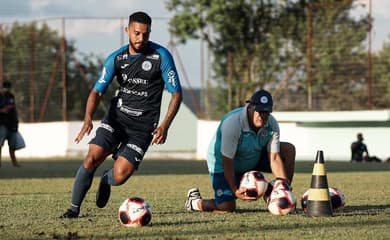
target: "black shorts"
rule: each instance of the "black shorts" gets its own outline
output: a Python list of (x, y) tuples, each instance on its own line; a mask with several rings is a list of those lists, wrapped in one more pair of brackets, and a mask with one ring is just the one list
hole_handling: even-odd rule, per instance
[(272, 170), (270, 164), (269, 154), (266, 148), (263, 148), (260, 160), (259, 161), (255, 168), (255, 170), (262, 172), (272, 173)]
[(152, 130), (146, 131), (143, 129), (138, 130), (124, 129), (118, 124), (112, 126), (106, 123), (102, 123), (96, 131), (96, 135), (88, 144), (95, 144), (104, 148), (112, 152), (112, 157), (115, 159), (120, 156), (126, 158), (137, 170), (139, 165), (143, 159), (144, 155), (148, 148), (152, 139)]

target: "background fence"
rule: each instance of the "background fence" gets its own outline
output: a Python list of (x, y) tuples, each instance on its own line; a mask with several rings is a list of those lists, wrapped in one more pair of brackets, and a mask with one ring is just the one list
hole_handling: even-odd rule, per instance
[[(89, 90), (99, 74), (102, 63), (107, 54), (127, 42), (127, 37), (123, 31), (128, 19), (118, 18), (53, 18), (20, 23), (0, 23), (0, 82), (7, 81), (12, 82), (21, 121), (26, 122), (59, 121), (64, 120), (79, 120), (83, 118), (85, 104)], [(273, 93), (276, 105), (274, 109), (279, 111), (292, 110), (348, 110), (385, 109), (390, 107), (390, 79), (386, 79), (384, 74), (377, 74), (390, 66), (383, 54), (371, 51), (369, 39), (371, 34), (370, 29), (367, 33), (366, 48), (365, 54), (361, 55), (359, 59), (353, 59), (349, 62), (343, 61), (331, 63), (333, 68), (342, 69), (337, 73), (345, 75), (328, 84), (327, 91), (309, 92), (309, 86), (300, 86), (292, 92), (289, 88), (281, 85), (275, 87)], [(215, 100), (210, 89), (213, 85), (213, 76), (211, 72), (211, 58), (204, 43), (197, 41), (189, 41), (188, 45), (174, 45), (168, 31), (168, 18), (154, 18), (151, 39), (161, 43), (171, 49), (180, 72), (183, 86), (186, 90), (185, 95), (185, 101), (199, 117), (212, 116), (212, 104)], [(312, 42), (310, 46), (313, 50), (313, 59), (311, 64), (315, 65), (321, 59), (316, 54), (316, 43)], [(350, 89), (358, 88), (359, 90), (350, 92), (338, 91), (339, 85), (349, 83)], [(337, 43), (329, 43), (327, 47), (331, 50), (337, 51)], [(106, 106), (101, 106), (95, 117), (100, 118)], [(314, 72), (306, 84), (310, 84), (317, 80)], [(301, 44), (307, 44), (308, 38), (303, 36)], [(110, 91), (115, 91), (115, 85)], [(315, 34), (315, 27), (311, 32)], [(329, 101), (334, 98), (338, 101)]]

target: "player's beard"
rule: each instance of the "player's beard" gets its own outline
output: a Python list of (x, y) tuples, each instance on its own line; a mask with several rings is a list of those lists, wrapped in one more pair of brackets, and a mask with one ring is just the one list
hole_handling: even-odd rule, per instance
[(148, 44), (144, 42), (141, 43), (140, 47), (136, 47), (136, 46), (130, 39), (129, 42), (131, 48), (133, 48), (131, 49), (137, 53), (140, 53), (144, 50), (146, 45)]

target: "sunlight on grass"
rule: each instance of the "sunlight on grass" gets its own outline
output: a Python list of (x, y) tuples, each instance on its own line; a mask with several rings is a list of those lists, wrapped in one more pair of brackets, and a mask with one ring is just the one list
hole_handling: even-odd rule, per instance
[[(347, 206), (343, 209), (335, 212), (333, 217), (320, 217), (314, 218), (306, 217), (302, 212), (299, 200), (302, 194), (310, 187), (312, 163), (298, 163), (292, 187), (298, 199), (297, 212), (281, 217), (271, 215), (266, 208), (263, 199), (253, 202), (238, 201), (238, 211), (230, 214), (196, 213), (187, 213), (184, 208), (185, 194), (190, 187), (199, 187), (204, 198), (212, 198), (213, 194), (204, 161), (165, 161), (146, 161), (140, 170), (122, 186), (112, 188), (112, 194), (109, 203), (103, 210), (95, 207), (95, 195), (101, 171), (113, 164), (107, 161), (97, 173), (90, 191), (83, 204), (80, 218), (72, 220), (63, 220), (58, 218), (69, 206), (74, 174), (80, 162), (72, 163), (65, 161), (50, 164), (41, 162), (22, 163), (23, 167), (17, 170), (5, 164), (0, 170), (0, 239), (157, 239), (331, 239), (390, 239), (388, 228), (390, 224), (390, 190), (387, 183), (390, 178), (389, 165), (381, 164), (367, 166), (345, 163), (329, 164), (327, 175), (329, 186), (338, 187), (344, 192)], [(124, 199), (131, 196), (145, 197), (152, 206), (153, 216), (150, 226), (135, 229), (122, 227), (119, 223), (117, 213), (118, 207)], [(266, 174), (269, 180), (273, 178), (270, 174)], [(42, 173), (39, 178), (39, 169)]]

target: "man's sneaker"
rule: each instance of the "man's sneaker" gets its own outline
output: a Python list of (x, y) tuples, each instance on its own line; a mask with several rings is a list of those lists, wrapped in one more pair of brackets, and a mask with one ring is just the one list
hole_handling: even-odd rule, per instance
[(105, 171), (102, 175), (102, 176), (97, 193), (96, 194), (96, 203), (97, 207), (102, 208), (104, 208), (106, 205), (109, 199), (111, 191), (111, 187), (110, 185), (103, 182), (102, 179), (104, 175), (105, 175), (107, 171)]
[(70, 209), (67, 209), (67, 210), (64, 214), (59, 217), (62, 218), (68, 218), (66, 219), (73, 218), (77, 218), (79, 214), (80, 213), (75, 212)]
[(193, 209), (192, 204), (191, 204), (193, 200), (202, 199), (200, 192), (198, 188), (193, 188), (189, 190), (187, 194), (187, 199), (185, 203), (185, 206), (186, 210), (192, 212), (197, 210)]

